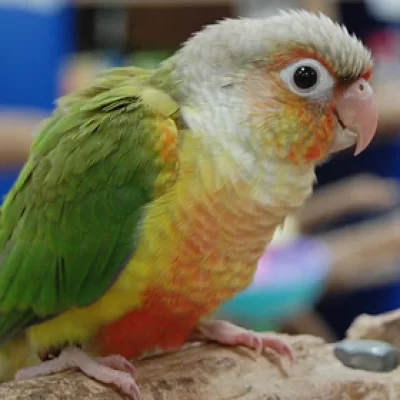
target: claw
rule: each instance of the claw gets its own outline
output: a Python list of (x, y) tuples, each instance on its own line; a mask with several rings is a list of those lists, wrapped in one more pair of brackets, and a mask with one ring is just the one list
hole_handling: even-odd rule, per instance
[(216, 321), (207, 321), (200, 324), (196, 329), (192, 336), (193, 340), (209, 340), (228, 345), (239, 346), (245, 346), (254, 350), (259, 356), (267, 348), (271, 348), (281, 355), (287, 356), (291, 362), (294, 362), (294, 354), (290, 346), (284, 340), (273, 334), (251, 331), (225, 321), (214, 320)]
[(134, 378), (135, 373), (135, 369), (129, 361), (118, 355), (112, 355), (107, 357), (96, 359), (91, 358), (81, 349), (74, 347), (70, 347), (63, 350), (57, 358), (43, 362), (40, 364), (30, 367), (18, 371), (15, 377), (16, 380), (31, 379), (40, 376), (44, 376), (60, 372), (69, 369), (78, 369), (88, 376), (106, 384), (113, 384), (127, 395), (133, 400), (141, 400), (140, 390)]

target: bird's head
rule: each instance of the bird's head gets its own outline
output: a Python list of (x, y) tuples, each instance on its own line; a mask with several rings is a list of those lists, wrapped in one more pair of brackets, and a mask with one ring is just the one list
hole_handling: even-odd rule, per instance
[(360, 41), (326, 16), (313, 14), (303, 11), (291, 11), (266, 19), (230, 19), (207, 27), (189, 39), (178, 53), (175, 59), (182, 88), (182, 97), (187, 105), (193, 110), (209, 109), (210, 119), (220, 119), (226, 129), (218, 130), (218, 135), (227, 135), (228, 140), (236, 140), (259, 155), (275, 157), (297, 163), (316, 163), (331, 153), (356, 144), (356, 155), (364, 150), (373, 138), (377, 125), (377, 113), (373, 99), (373, 92), (369, 82), (372, 71), (372, 62), (370, 53)]

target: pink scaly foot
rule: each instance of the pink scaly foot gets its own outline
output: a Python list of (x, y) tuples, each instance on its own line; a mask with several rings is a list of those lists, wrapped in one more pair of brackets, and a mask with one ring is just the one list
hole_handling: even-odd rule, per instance
[(57, 358), (43, 362), (37, 365), (20, 370), (15, 376), (15, 380), (31, 379), (40, 376), (44, 376), (60, 372), (69, 369), (77, 369), (89, 376), (97, 380), (106, 384), (113, 384), (133, 400), (141, 400), (140, 390), (134, 379), (135, 370), (132, 364), (124, 358), (118, 355), (112, 355), (107, 357), (95, 359), (90, 357), (82, 350), (76, 347), (70, 347), (63, 350)]
[(236, 346), (244, 346), (255, 350), (260, 355), (266, 348), (270, 348), (282, 355), (287, 355), (292, 363), (294, 360), (294, 355), (291, 347), (280, 338), (272, 334), (252, 331), (235, 325), (226, 321), (218, 320), (212, 320), (210, 321), (205, 321), (200, 323), (192, 334), (189, 340), (211, 340), (222, 344)]
[(114, 370), (124, 371), (125, 372), (131, 375), (131, 377), (135, 378), (136, 371), (132, 363), (123, 357), (119, 355), (110, 355), (110, 356), (99, 358), (96, 359), (97, 362)]

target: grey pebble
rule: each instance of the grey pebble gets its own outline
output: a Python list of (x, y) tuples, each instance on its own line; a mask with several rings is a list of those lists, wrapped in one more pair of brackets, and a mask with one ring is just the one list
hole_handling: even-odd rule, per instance
[(377, 372), (388, 372), (396, 369), (399, 364), (399, 351), (396, 347), (382, 341), (372, 340), (360, 340), (347, 339), (336, 343), (334, 350), (335, 357), (346, 366), (351, 368)]

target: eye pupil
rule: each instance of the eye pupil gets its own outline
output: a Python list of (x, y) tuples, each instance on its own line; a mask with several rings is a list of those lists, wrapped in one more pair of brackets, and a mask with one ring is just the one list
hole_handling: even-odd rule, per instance
[(309, 66), (302, 66), (298, 68), (297, 68), (294, 74), (293, 79), (294, 82), (298, 88), (303, 89), (308, 89), (312, 88), (316, 84), (318, 80), (318, 76), (317, 71), (313, 68)]

